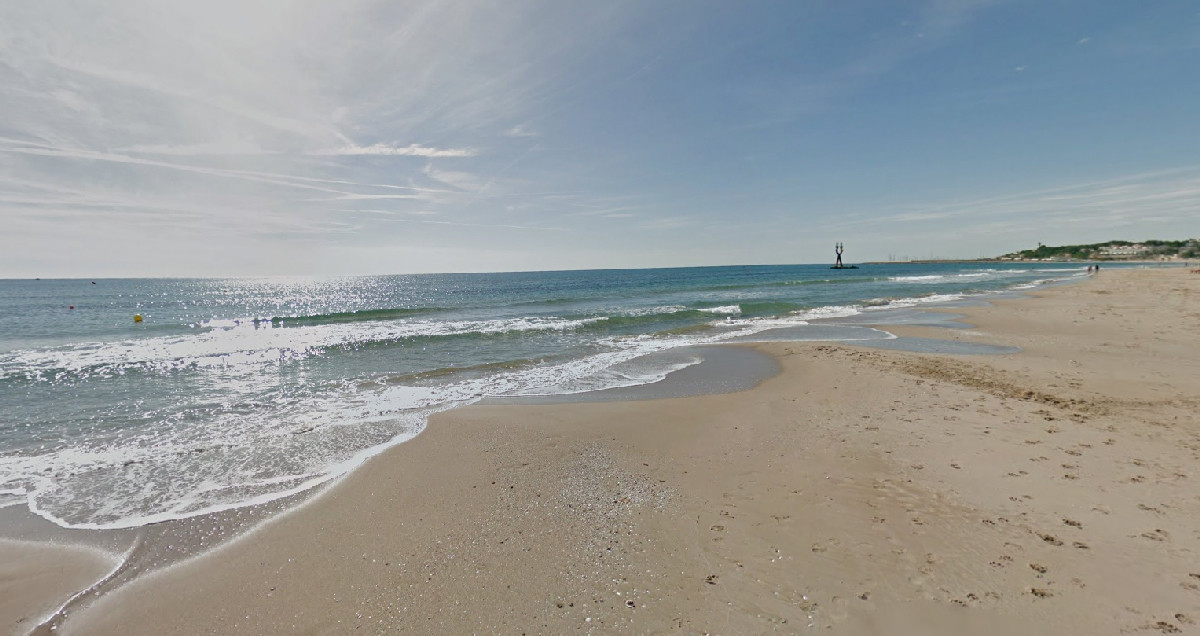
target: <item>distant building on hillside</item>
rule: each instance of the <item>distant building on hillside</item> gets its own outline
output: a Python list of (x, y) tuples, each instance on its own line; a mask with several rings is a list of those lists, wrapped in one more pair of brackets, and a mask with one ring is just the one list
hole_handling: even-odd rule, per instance
[(1142, 244), (1136, 244), (1132, 245), (1108, 245), (1099, 249), (1099, 255), (1102, 257), (1132, 257), (1146, 254), (1150, 249), (1146, 246)]
[(1121, 240), (1082, 245), (1049, 246), (1039, 242), (1036, 249), (1024, 250), (999, 256), (995, 260), (1010, 261), (1043, 261), (1066, 262), (1086, 260), (1153, 260), (1168, 261), (1200, 258), (1200, 239), (1192, 238), (1184, 240), (1147, 240), (1137, 243)]

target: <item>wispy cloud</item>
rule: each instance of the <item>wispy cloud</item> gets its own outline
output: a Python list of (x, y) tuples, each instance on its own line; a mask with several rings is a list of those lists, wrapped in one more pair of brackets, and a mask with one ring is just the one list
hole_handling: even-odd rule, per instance
[(470, 148), (454, 149), (443, 149), (428, 147), (417, 144), (402, 146), (379, 143), (369, 146), (359, 146), (351, 145), (329, 150), (313, 151), (313, 155), (344, 156), (403, 156), (437, 158), (475, 157), (479, 151)]
[(203, 143), (189, 144), (143, 144), (116, 149), (117, 153), (164, 155), (184, 157), (193, 156), (231, 156), (266, 155), (279, 154), (280, 151), (265, 149), (251, 143), (234, 141), (212, 141)]
[(412, 194), (373, 194), (347, 193), (336, 198), (342, 200), (383, 200), (390, 199), (395, 200), (418, 199), (428, 199), (428, 196)]
[(420, 211), (408, 213), (403, 213), (392, 210), (370, 209), (344, 209), (339, 212), (351, 214), (369, 214), (386, 218), (390, 221), (409, 223), (418, 223), (434, 225), (462, 227), (505, 229), (562, 232), (571, 232), (569, 228), (541, 225), (528, 225), (440, 220), (422, 217), (432, 216), (436, 213), (428, 211)]
[(250, 181), (278, 186), (318, 191), (341, 195), (349, 194), (341, 190), (314, 184), (305, 179), (294, 179), (285, 175), (276, 175), (184, 164), (97, 151), (76, 149), (22, 146), (0, 147), (0, 153), (40, 156), (61, 159), (124, 164), (173, 170), (197, 174)]
[(227, 91), (211, 91), (199, 86), (188, 83), (184, 77), (174, 77), (166, 74), (142, 72), (102, 65), (82, 57), (66, 58), (52, 54), (44, 59), (55, 67), (67, 72), (66, 79), (83, 76), (94, 82), (102, 83), (110, 87), (119, 86), (142, 94), (150, 93), (184, 106), (198, 105), (223, 112), (233, 117), (278, 131), (293, 134), (312, 141), (318, 141), (336, 136), (336, 129), (328, 123), (316, 119), (291, 117), (275, 109), (269, 110), (252, 105)]
[(502, 135), (512, 138), (522, 138), (539, 137), (538, 133), (530, 129), (525, 125), (517, 125), (504, 131)]
[(346, 188), (377, 189), (400, 189), (418, 192), (438, 192), (442, 190), (399, 184), (375, 183), (248, 170), (241, 170), (200, 165), (135, 156), (135, 154), (158, 154), (185, 157), (210, 154), (229, 157), (231, 152), (204, 152), (205, 149), (181, 148), (176, 152), (169, 151), (169, 147), (164, 147), (161, 152), (155, 152), (153, 147), (136, 146), (124, 149), (129, 154), (65, 147), (0, 137), (0, 154), (32, 155), (67, 160), (127, 164), (187, 172), (210, 176), (244, 180), (274, 185), (326, 192), (341, 195), (350, 195)]
[(857, 220), (838, 223), (829, 226), (846, 230), (867, 225), (877, 228), (891, 228), (895, 232), (940, 230), (940, 226), (964, 233), (986, 233), (1003, 226), (1009, 231), (1022, 230), (1026, 232), (1035, 227), (1042, 231), (1066, 228), (1081, 235), (1100, 228), (1108, 230), (1121, 228), (1131, 233), (1130, 238), (1145, 238), (1144, 232), (1168, 231), (1194, 224), (1195, 211), (1200, 208), (1200, 166), (1187, 166), (1174, 169), (1135, 174), (1103, 180), (1078, 183), (987, 198), (929, 205), (908, 205), (906, 210), (883, 214), (861, 214)]
[(693, 225), (693, 220), (687, 216), (680, 215), (669, 217), (659, 218), (639, 223), (637, 227), (643, 230), (653, 231), (676, 230), (684, 228)]

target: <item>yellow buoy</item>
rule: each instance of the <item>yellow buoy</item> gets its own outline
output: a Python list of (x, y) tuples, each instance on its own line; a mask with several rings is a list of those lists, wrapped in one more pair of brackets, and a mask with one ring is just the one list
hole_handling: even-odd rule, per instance
[(135, 323), (139, 323), (143, 321), (143, 318), (141, 314), (135, 314), (133, 319)]

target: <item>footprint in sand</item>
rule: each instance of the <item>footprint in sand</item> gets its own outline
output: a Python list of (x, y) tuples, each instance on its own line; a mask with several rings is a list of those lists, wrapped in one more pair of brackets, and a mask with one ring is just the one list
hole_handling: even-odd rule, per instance
[(1040, 538), (1045, 542), (1055, 546), (1062, 546), (1063, 542), (1059, 539), (1053, 535), (1042, 533), (1037, 533)]
[(1029, 567), (1040, 574), (1044, 574), (1048, 571), (1047, 567), (1038, 563), (1031, 563)]
[(1169, 533), (1161, 529), (1155, 529), (1155, 530), (1142, 533), (1140, 536), (1151, 540), (1160, 542), (1169, 540), (1170, 536)]

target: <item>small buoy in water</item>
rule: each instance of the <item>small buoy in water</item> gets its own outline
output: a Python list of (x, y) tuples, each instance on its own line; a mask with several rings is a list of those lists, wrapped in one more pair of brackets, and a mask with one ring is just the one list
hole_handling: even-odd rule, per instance
[(70, 305), (69, 308), (70, 310), (74, 310), (75, 308), (75, 306), (74, 305)]
[(141, 314), (135, 314), (134, 317), (134, 321), (135, 323), (139, 323), (143, 321), (143, 318)]

